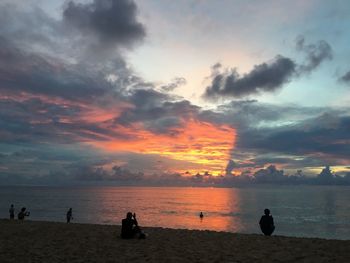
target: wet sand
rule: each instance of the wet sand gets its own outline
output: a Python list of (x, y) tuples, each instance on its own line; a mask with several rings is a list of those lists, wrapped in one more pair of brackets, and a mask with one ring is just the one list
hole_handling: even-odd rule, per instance
[(299, 238), (276, 236), (268, 237), (252, 234), (239, 234), (209, 231), (182, 230), (158, 228), (143, 228), (148, 235), (146, 240), (135, 239), (131, 240), (123, 240), (119, 236), (121, 226), (81, 224), (67, 224), (63, 223), (27, 221), (23, 222), (4, 220), (0, 220), (0, 262), (80, 262), (350, 262), (350, 241), (317, 239), (313, 238)]

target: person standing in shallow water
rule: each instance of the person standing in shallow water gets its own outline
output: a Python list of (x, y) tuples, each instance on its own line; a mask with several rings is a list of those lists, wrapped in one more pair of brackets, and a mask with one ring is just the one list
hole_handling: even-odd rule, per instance
[(275, 229), (274, 222), (272, 215), (270, 215), (270, 211), (269, 209), (265, 209), (264, 211), (264, 215), (261, 218), (259, 222), (260, 227), (262, 232), (263, 232), (265, 236), (271, 236)]
[(202, 212), (201, 211), (199, 216), (201, 220), (202, 220), (204, 216)]
[(67, 223), (71, 223), (69, 222), (73, 219), (72, 212), (72, 208), (70, 208), (67, 212), (66, 217)]
[(15, 211), (14, 206), (12, 203), (9, 210), (10, 218), (12, 220), (14, 220), (15, 216)]

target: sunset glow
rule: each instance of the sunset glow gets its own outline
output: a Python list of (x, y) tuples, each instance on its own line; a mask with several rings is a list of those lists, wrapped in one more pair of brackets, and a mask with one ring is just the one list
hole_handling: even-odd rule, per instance
[[(93, 145), (101, 148), (107, 151), (128, 151), (149, 154), (155, 154), (177, 160), (181, 160), (197, 164), (202, 164), (205, 169), (211, 173), (216, 174), (222, 172), (229, 158), (230, 152), (234, 146), (235, 136), (235, 130), (227, 125), (215, 126), (209, 123), (194, 120), (190, 120), (180, 128), (173, 128), (169, 134), (155, 134), (149, 131), (144, 130), (140, 124), (130, 128), (120, 127), (114, 129), (119, 133), (128, 135), (129, 139), (125, 140), (115, 138), (102, 142), (89, 142)], [(176, 167), (170, 167), (170, 170), (177, 171)], [(188, 166), (188, 171), (194, 170), (193, 167)]]
[(328, 176), (341, 184), (350, 183), (350, 130), (350, 70), (346, 56), (349, 52), (349, 32), (348, 19), (350, 8), (348, 1), (342, 0), (335, 3), (328, 1), (238, 1), (82, 0), (48, 0), (42, 1), (26, 0), (0, 1), (1, 15), (0, 40), (0, 167), (5, 182), (72, 180), (80, 181), (93, 180), (123, 184), (206, 185), (285, 181), (295, 183), (308, 178), (316, 178), (327, 167)]

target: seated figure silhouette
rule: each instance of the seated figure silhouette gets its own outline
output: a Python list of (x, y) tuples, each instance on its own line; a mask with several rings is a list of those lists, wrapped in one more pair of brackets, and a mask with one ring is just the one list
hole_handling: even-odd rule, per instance
[(133, 238), (139, 235), (139, 238), (145, 238), (145, 236), (141, 231), (141, 230), (138, 225), (138, 223), (136, 219), (136, 215), (135, 213), (133, 214), (130, 212), (128, 212), (125, 219), (122, 220), (122, 224), (121, 235), (122, 238), (127, 239)]
[(30, 214), (30, 212), (27, 212), (25, 207), (24, 206), (18, 214), (18, 220), (24, 220), (26, 216), (29, 216)]
[(265, 209), (264, 212), (265, 213), (261, 218), (259, 222), (261, 230), (264, 234), (264, 235), (269, 236), (273, 233), (275, 229), (274, 222), (272, 215), (270, 215), (270, 211), (269, 209)]

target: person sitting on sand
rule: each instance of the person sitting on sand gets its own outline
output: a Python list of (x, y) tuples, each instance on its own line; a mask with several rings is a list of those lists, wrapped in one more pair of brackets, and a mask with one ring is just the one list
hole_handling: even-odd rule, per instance
[(71, 223), (69, 222), (73, 219), (72, 212), (72, 208), (70, 208), (67, 212), (66, 216), (67, 222), (67, 223)]
[(261, 230), (264, 234), (264, 235), (269, 236), (273, 233), (275, 229), (274, 222), (272, 215), (270, 215), (270, 211), (269, 209), (265, 209), (264, 211), (265, 215), (262, 216), (259, 222)]
[(12, 220), (13, 220), (15, 216), (15, 211), (14, 206), (12, 203), (9, 210), (10, 218)]
[(26, 208), (24, 206), (18, 214), (18, 220), (24, 220), (26, 216), (29, 216), (30, 214), (30, 212), (26, 212)]
[(135, 213), (133, 214), (130, 212), (128, 212), (125, 219), (122, 220), (121, 237), (125, 239), (133, 238), (137, 235), (139, 235), (139, 238), (145, 238), (145, 234), (142, 233), (140, 227), (139, 229), (138, 223), (136, 219), (136, 215)]

